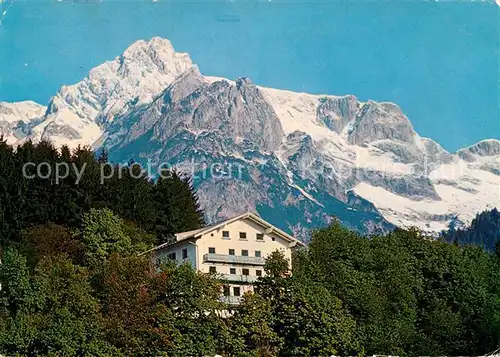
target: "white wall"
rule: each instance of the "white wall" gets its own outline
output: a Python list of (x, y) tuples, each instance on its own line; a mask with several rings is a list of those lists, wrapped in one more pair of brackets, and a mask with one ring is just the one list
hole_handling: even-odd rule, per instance
[[(253, 277), (257, 276), (256, 271), (260, 270), (263, 277), (265, 274), (263, 265), (242, 264), (207, 262), (203, 262), (203, 256), (209, 252), (209, 247), (214, 247), (217, 254), (229, 255), (229, 249), (235, 249), (235, 256), (242, 256), (242, 250), (248, 250), (248, 257), (255, 257), (255, 251), (261, 251), (261, 258), (265, 258), (273, 252), (279, 250), (283, 252), (285, 256), (289, 261), (291, 269), (291, 253), (290, 242), (273, 233), (268, 234), (264, 233), (266, 229), (253, 221), (249, 219), (243, 219), (229, 224), (206, 234), (196, 240), (180, 242), (169, 247), (158, 250), (153, 256), (152, 261), (155, 264), (158, 258), (163, 259), (167, 259), (168, 255), (175, 252), (176, 254), (176, 260), (179, 265), (183, 262), (182, 255), (182, 249), (188, 249), (188, 260), (194, 268), (206, 273), (210, 273), (210, 267), (215, 267), (218, 274), (231, 274), (242, 275), (242, 268), (249, 269), (249, 276)], [(234, 287), (239, 287), (242, 295), (248, 291), (253, 291), (253, 286), (250, 284), (231, 282), (223, 285), (230, 286), (230, 295), (234, 297)], [(246, 232), (246, 239), (240, 239), (239, 232)], [(229, 239), (223, 238), (223, 231), (229, 231)], [(263, 240), (256, 240), (257, 233), (264, 235)], [(231, 268), (237, 269), (233, 274)]]
[[(165, 261), (168, 259), (168, 255), (172, 253), (176, 253), (176, 260), (177, 264), (181, 264), (186, 261), (190, 263), (193, 268), (197, 269), (197, 263), (196, 256), (197, 258), (196, 249), (196, 245), (189, 241), (181, 242), (174, 245), (156, 251), (152, 256), (152, 263), (157, 265), (158, 259)], [(186, 259), (182, 259), (182, 251), (187, 248), (188, 258)]]
[[(255, 251), (260, 251), (263, 258), (270, 254), (276, 250), (280, 250), (284, 253), (286, 258), (291, 262), (291, 250), (289, 247), (289, 242), (274, 234), (265, 234), (265, 229), (259, 225), (248, 219), (231, 223), (219, 229), (205, 235), (197, 241), (198, 249), (198, 261), (200, 262), (199, 269), (204, 272), (209, 272), (209, 266), (216, 266), (218, 273), (226, 274), (230, 274), (230, 268), (237, 268), (236, 274), (241, 274), (242, 264), (206, 263), (203, 262), (203, 255), (209, 253), (209, 247), (216, 247), (215, 253), (229, 255), (229, 249), (234, 249), (237, 256), (241, 256), (241, 250), (248, 250), (249, 256), (255, 257)], [(263, 266), (253, 266), (249, 265), (244, 267), (250, 269), (250, 275), (255, 276), (255, 270), (258, 269), (263, 271)], [(257, 241), (256, 236), (257, 232), (265, 235), (263, 241)], [(229, 231), (230, 239), (225, 239), (221, 236), (223, 231)], [(248, 238), (244, 240), (239, 238), (239, 232), (246, 232)]]

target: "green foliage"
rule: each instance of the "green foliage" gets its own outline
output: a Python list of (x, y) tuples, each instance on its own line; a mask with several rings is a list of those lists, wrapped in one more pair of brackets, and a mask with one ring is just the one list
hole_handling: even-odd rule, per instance
[(43, 306), (30, 316), (38, 316), (36, 337), (32, 342), (30, 348), (40, 354), (56, 354), (69, 356), (80, 355), (91, 355), (90, 350), (96, 353), (95, 346), (99, 346), (105, 350), (99, 352), (103, 354), (112, 348), (102, 341), (102, 323), (99, 311), (99, 304), (92, 291), (88, 278), (88, 272), (85, 268), (75, 265), (70, 261), (62, 257), (43, 259), (37, 266), (34, 278), (37, 293), (43, 300)]
[(230, 321), (233, 323), (230, 326), (233, 332), (232, 337), (235, 342), (231, 345), (232, 355), (268, 357), (277, 355), (283, 343), (282, 339), (274, 329), (275, 323), (274, 309), (271, 302), (258, 294), (248, 293), (244, 295), (241, 305), (235, 312), (235, 314)]
[[(98, 209), (108, 208), (127, 221), (134, 222), (137, 228), (154, 235), (162, 242), (171, 233), (195, 229), (203, 226), (203, 213), (199, 206), (198, 199), (189, 179), (174, 173), (165, 178), (154, 181), (133, 162), (124, 167), (107, 163), (107, 155), (102, 154), (98, 159), (89, 148), (79, 147), (72, 152), (65, 146), (59, 152), (48, 142), (33, 143), (27, 142), (20, 145), (15, 151), (0, 138), (0, 245), (19, 243), (21, 231), (37, 225), (52, 223), (78, 229), (84, 214), (93, 208)], [(58, 165), (68, 165), (70, 169), (67, 178), (57, 179), (56, 172)], [(41, 173), (46, 175), (49, 164), (51, 175), (43, 178), (36, 174), (36, 165), (44, 163)], [(60, 166), (60, 172), (65, 173), (66, 169)], [(30, 177), (23, 175), (23, 168)]]
[(77, 262), (81, 262), (83, 257), (83, 246), (74, 236), (70, 229), (64, 226), (56, 225), (51, 223), (30, 227), (20, 232), (20, 252), (27, 257), (28, 265), (34, 267), (44, 257), (64, 254), (71, 258)]
[(32, 286), (32, 283), (27, 265), (26, 258), (18, 252), (12, 248), (9, 248), (4, 252), (2, 261), (0, 265), (0, 281), (1, 285), (0, 296), (0, 302), (4, 313), (7, 311), (14, 315), (19, 312), (32, 307), (35, 305), (37, 298)]
[(172, 342), (169, 332), (159, 327), (162, 320), (169, 320), (171, 316), (170, 312), (161, 301), (164, 294), (163, 287), (160, 283), (161, 279), (151, 268), (148, 261), (144, 257), (130, 256), (124, 257), (118, 254), (112, 254), (94, 279), (95, 290), (100, 301), (106, 334), (106, 340), (126, 355), (158, 355), (167, 346), (171, 346)]
[(442, 232), (441, 237), (444, 240), (451, 243), (457, 243), (463, 245), (475, 245), (480, 246), (491, 252), (494, 252), (500, 242), (500, 212), (495, 208), (490, 211), (485, 211), (476, 215), (469, 228), (461, 229), (456, 229), (453, 227), (446, 231)]
[[(6, 252), (1, 268), (0, 280), (2, 284), (0, 325), (4, 326), (0, 333), (0, 351), (10, 354), (31, 355), (57, 355), (62, 356), (89, 355), (106, 355), (114, 349), (108, 343), (100, 339), (102, 329), (100, 324), (99, 307), (97, 300), (93, 297), (85, 268), (73, 265), (70, 261), (61, 256), (42, 259), (37, 265), (33, 276), (29, 275), (25, 259), (12, 250)], [(18, 270), (14, 275), (13, 270)]]
[(131, 248), (131, 239), (125, 232), (123, 220), (108, 209), (91, 209), (88, 213), (84, 214), (83, 219), (82, 228), (79, 233), (84, 247), (84, 259), (87, 265), (101, 265), (109, 255), (113, 253), (119, 253), (127, 255), (132, 253)]
[(266, 263), (264, 267), (266, 274), (269, 278), (276, 279), (282, 278), (288, 276), (290, 272), (290, 263), (284, 255), (282, 251), (275, 250), (266, 258)]
[(161, 243), (165, 242), (176, 233), (190, 231), (204, 226), (203, 216), (203, 212), (199, 204), (198, 199), (193, 193), (192, 183), (188, 177), (182, 177), (174, 171), (163, 171), (163, 175), (158, 179), (154, 187), (154, 200), (156, 203), (156, 229)]
[(22, 234), (21, 252), (34, 257), (29, 264), (24, 256), (11, 247), (5, 249), (0, 267), (0, 351), (5, 354), (32, 355), (95, 355), (176, 356), (221, 354), (225, 356), (299, 356), (392, 354), (413, 356), (428, 355), (479, 355), (495, 349), (500, 343), (500, 260), (478, 247), (463, 247), (428, 239), (415, 230), (397, 230), (389, 234), (367, 239), (336, 224), (314, 232), (309, 248), (294, 253), (294, 275), (289, 272), (290, 262), (277, 250), (266, 259), (265, 274), (255, 285), (255, 293), (246, 293), (239, 307), (230, 309), (218, 301), (222, 288), (213, 276), (197, 272), (188, 264), (179, 266), (169, 263), (158, 268), (152, 266), (148, 256), (137, 256), (135, 247), (153, 239), (132, 223), (126, 223), (107, 209), (93, 209), (83, 216), (82, 228), (76, 236), (64, 227), (49, 224), (25, 229)]
[[(292, 276), (289, 262), (281, 252), (275, 251), (266, 260), (265, 275), (258, 280), (253, 293), (246, 293), (240, 306), (230, 307), (220, 303), (221, 285), (213, 276), (197, 272), (188, 264), (177, 266), (171, 263), (158, 267), (152, 265), (148, 255), (137, 255), (159, 242), (168, 241), (175, 232), (197, 229), (204, 224), (196, 195), (189, 179), (176, 173), (154, 181), (135, 167), (106, 166), (105, 170), (115, 170), (115, 175), (100, 184), (100, 165), (107, 162), (106, 152), (97, 157), (86, 148), (56, 150), (48, 143), (25, 143), (15, 151), (0, 139), (0, 240), (3, 250), (0, 267), (0, 353), (5, 355), (40, 356), (197, 356), (221, 354), (225, 356), (252, 356), (399, 355), (482, 355), (500, 347), (500, 247), (493, 253), (499, 230), (497, 210), (479, 215), (468, 230), (451, 231), (440, 240), (429, 239), (416, 230), (398, 229), (391, 233), (367, 238), (348, 230), (337, 223), (314, 232), (309, 247), (294, 251)], [(57, 185), (54, 177), (25, 179), (20, 170), (25, 162), (68, 163), (86, 171), (77, 185), (74, 171)], [(479, 247), (467, 245), (480, 242)]]
[(165, 295), (163, 303), (171, 309), (173, 317), (172, 321), (167, 324), (176, 331), (173, 337), (173, 347), (167, 350), (168, 356), (205, 355), (214, 355), (218, 344), (217, 337), (223, 321), (219, 313), (224, 307), (218, 300), (221, 290), (219, 283), (210, 275), (197, 272), (188, 264), (184, 264), (175, 268), (171, 265), (165, 266), (161, 274), (163, 280)]
[(321, 285), (305, 277), (289, 277), (289, 263), (281, 252), (275, 251), (266, 260), (266, 276), (260, 279), (256, 286), (256, 291), (272, 308), (269, 320), (281, 343), (278, 353), (281, 356), (302, 356), (347, 354), (360, 352), (356, 340), (355, 321), (344, 308), (341, 301)]
[(0, 282), (1, 286), (0, 295), (0, 353), (21, 354), (27, 354), (29, 350), (30, 344), (37, 332), (35, 324), (37, 319), (31, 314), (36, 307), (40, 303), (32, 282), (26, 262), (26, 258), (13, 249), (9, 247), (4, 253), (2, 261), (0, 265)]
[(279, 356), (313, 356), (359, 354), (355, 336), (356, 332), (355, 328), (356, 324), (354, 320), (343, 307), (341, 301), (330, 293), (323, 287), (317, 284), (303, 284), (294, 282), (277, 304), (275, 312), (275, 329), (279, 331), (279, 335), (283, 338), (284, 344), (280, 351)]
[(135, 222), (131, 221), (123, 221), (123, 228), (124, 234), (129, 237), (134, 251), (138, 253), (144, 252), (154, 246), (156, 242), (156, 238), (155, 234), (148, 232), (144, 229), (138, 226)]
[(347, 230), (337, 223), (329, 227), (315, 232), (308, 250), (297, 255), (297, 262), (300, 266), (294, 278), (305, 281), (313, 280), (341, 300), (356, 322), (358, 341), (366, 354), (418, 355), (476, 355), (495, 350), (500, 343), (499, 304), (499, 262), (496, 257), (479, 248), (457, 246), (423, 237), (417, 230), (397, 230), (384, 236), (377, 236), (367, 239)]

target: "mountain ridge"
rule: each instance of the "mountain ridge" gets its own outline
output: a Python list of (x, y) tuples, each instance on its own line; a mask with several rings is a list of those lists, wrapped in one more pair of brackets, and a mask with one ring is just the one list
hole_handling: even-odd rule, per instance
[[(138, 161), (166, 162), (184, 167), (197, 160), (207, 165), (243, 164), (244, 175), (236, 180), (232, 177), (223, 180), (206, 177), (196, 184), (210, 221), (226, 218), (243, 210), (256, 210), (275, 217), (274, 223), (283, 218), (289, 230), (301, 236), (304, 224), (309, 228), (329, 222), (331, 215), (340, 216), (348, 226), (367, 232), (397, 225), (415, 225), (425, 230), (436, 232), (445, 228), (452, 219), (468, 223), (477, 211), (492, 208), (500, 200), (492, 193), (499, 184), (500, 166), (500, 140), (486, 139), (451, 154), (431, 139), (420, 137), (399, 106), (390, 102), (360, 101), (354, 96), (317, 95), (257, 86), (247, 78), (239, 78), (234, 81), (202, 75), (187, 53), (176, 53), (169, 41), (156, 37), (149, 41), (136, 41), (120, 56), (93, 69), (85, 79), (71, 86), (63, 86), (50, 102), (42, 119), (33, 117), (34, 124), (24, 131), (25, 137), (14, 136), (18, 141), (48, 139), (59, 145), (92, 145), (96, 148), (107, 148), (115, 161), (126, 162), (132, 158)], [(200, 169), (190, 168), (191, 174), (200, 174)], [(5, 131), (13, 130), (11, 124)]]

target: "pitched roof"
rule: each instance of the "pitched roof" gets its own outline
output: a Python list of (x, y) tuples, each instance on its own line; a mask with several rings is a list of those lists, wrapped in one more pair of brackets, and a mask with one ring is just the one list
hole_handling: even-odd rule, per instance
[(245, 219), (249, 219), (269, 230), (269, 233), (274, 233), (287, 241), (302, 246), (306, 245), (287, 233), (274, 226), (260, 217), (256, 214), (251, 212), (244, 213), (213, 225), (194, 230), (175, 234), (175, 241), (173, 242), (164, 243), (141, 254), (145, 254), (177, 243), (183, 241), (190, 239), (197, 239), (206, 234), (239, 220)]

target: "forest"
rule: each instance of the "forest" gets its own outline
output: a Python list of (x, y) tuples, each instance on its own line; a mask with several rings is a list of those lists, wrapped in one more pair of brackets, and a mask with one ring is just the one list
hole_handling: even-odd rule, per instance
[[(416, 229), (400, 229), (367, 237), (345, 228), (337, 221), (312, 232), (309, 245), (293, 252), (293, 274), (288, 274), (288, 261), (277, 251), (266, 259), (266, 275), (258, 280), (254, 293), (245, 295), (241, 304), (235, 308), (220, 303), (221, 284), (216, 275), (197, 272), (188, 264), (177, 266), (168, 262), (154, 268), (148, 257), (139, 253), (170, 239), (173, 233), (195, 229), (204, 226), (203, 212), (189, 178), (174, 172), (154, 180), (132, 167), (114, 167), (121, 173), (100, 184), (100, 165), (107, 162), (106, 153), (96, 154), (87, 148), (57, 150), (47, 142), (35, 144), (28, 142), (14, 149), (0, 139), (0, 354), (8, 356), (260, 356), (350, 356), (393, 355), (404, 356), (483, 355), (500, 347), (500, 280), (499, 215), (497, 210), (481, 213), (468, 229), (445, 231), (439, 239), (428, 237)], [(48, 162), (53, 169), (59, 162), (86, 169), (77, 185), (74, 171), (59, 182), (52, 176), (26, 178), (21, 169), (27, 162)]]

